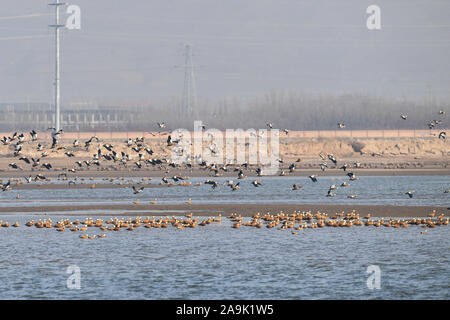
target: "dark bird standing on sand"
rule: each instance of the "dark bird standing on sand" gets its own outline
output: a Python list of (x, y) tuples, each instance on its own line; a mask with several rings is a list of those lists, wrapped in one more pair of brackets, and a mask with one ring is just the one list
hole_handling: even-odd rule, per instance
[(172, 146), (173, 145), (171, 135), (169, 135), (167, 139), (167, 146)]
[(442, 131), (444, 132), (440, 132), (439, 137), (439, 139), (441, 139), (445, 141), (446, 139), (446, 132)]

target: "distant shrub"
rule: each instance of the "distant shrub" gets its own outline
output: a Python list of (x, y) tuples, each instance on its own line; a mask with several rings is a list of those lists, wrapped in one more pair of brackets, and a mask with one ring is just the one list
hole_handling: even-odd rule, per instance
[(359, 141), (353, 141), (351, 145), (355, 153), (356, 152), (361, 152), (362, 150), (365, 146), (365, 144)]

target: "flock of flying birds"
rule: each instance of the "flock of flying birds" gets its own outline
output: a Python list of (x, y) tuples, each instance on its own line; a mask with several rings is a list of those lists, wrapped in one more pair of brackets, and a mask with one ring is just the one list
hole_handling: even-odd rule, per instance
[[(116, 151), (113, 145), (106, 143), (101, 143), (98, 137), (94, 136), (83, 142), (74, 139), (71, 147), (60, 146), (60, 141), (63, 130), (56, 131), (54, 127), (48, 129), (52, 131), (52, 142), (50, 147), (46, 147), (38, 141), (38, 134), (34, 129), (29, 134), (29, 140), (24, 133), (15, 133), (9, 137), (5, 136), (0, 140), (4, 146), (14, 146), (14, 157), (28, 165), (35, 170), (45, 169), (50, 171), (54, 166), (44, 159), (51, 153), (62, 153), (69, 158), (76, 157), (75, 150), (84, 150), (89, 152), (95, 141), (97, 145), (97, 150), (90, 159), (74, 161), (74, 167), (61, 169), (73, 173), (92, 166), (100, 168), (106, 164), (113, 164), (113, 168), (118, 169), (122, 166), (127, 168), (130, 162), (135, 169), (140, 169), (150, 166), (165, 170), (166, 175), (170, 172), (170, 168), (177, 169), (181, 166), (164, 157), (156, 158), (155, 152), (145, 144), (144, 137), (130, 138), (123, 143), (128, 152)], [(245, 163), (231, 167), (231, 165), (221, 165), (199, 161), (200, 169), (207, 170), (215, 177), (220, 177), (225, 172), (237, 172), (237, 179), (241, 180), (246, 178), (245, 170), (255, 170), (257, 177), (264, 176), (263, 167)], [(324, 171), (331, 166), (343, 170), (350, 182), (359, 179), (352, 170), (360, 168), (361, 164), (355, 161), (352, 165), (346, 163), (338, 164), (336, 157), (332, 154), (325, 155), (320, 153), (321, 162), (320, 169)], [(40, 153), (40, 157), (33, 158), (22, 155), (22, 148), (25, 143), (36, 143), (36, 150)], [(175, 175), (171, 177), (164, 176), (160, 184), (172, 184), (190, 178)], [(300, 157), (295, 163), (291, 163), (286, 169), (281, 169), (279, 176), (285, 176), (297, 170), (296, 163), (301, 162)], [(28, 183), (35, 181), (44, 181), (48, 180), (43, 174), (39, 173), (34, 177), (30, 176), (23, 179)], [(229, 179), (224, 185), (235, 191), (239, 190), (241, 181), (236, 183)], [(180, 142), (169, 134), (166, 141), (167, 148), (175, 146)], [(333, 184), (329, 187), (326, 197), (336, 197), (337, 186)], [(208, 178), (204, 183), (215, 189), (223, 184)], [(12, 190), (11, 179), (1, 186), (3, 191)], [(431, 130), (443, 122), (439, 120), (432, 120), (428, 125)], [(133, 194), (143, 193), (144, 187), (132, 186)], [(250, 183), (255, 187), (259, 187), (263, 185), (260, 180), (254, 180)], [(13, 169), (22, 169), (15, 161), (8, 165)], [(157, 121), (157, 128), (162, 129), (166, 128), (166, 123)], [(292, 190), (300, 190), (305, 188), (299, 184), (293, 184)], [(309, 177), (313, 183), (318, 182), (318, 175), (310, 175)], [(443, 130), (437, 137), (442, 140), (446, 140), (446, 134)], [(414, 190), (408, 190), (405, 194), (412, 198), (415, 192)], [(192, 169), (192, 163), (186, 162), (183, 169)], [(338, 128), (342, 129), (346, 127), (344, 123), (338, 123)], [(340, 187), (349, 187), (349, 182), (343, 182)], [(269, 129), (273, 129), (273, 123), (269, 122), (266, 124)], [(407, 114), (401, 114), (402, 120), (407, 120)], [(356, 198), (357, 194), (350, 194), (347, 198)], [(439, 110), (439, 116), (445, 115), (445, 111)], [(288, 136), (289, 130), (284, 128), (283, 132)], [(59, 176), (67, 176), (67, 172), (61, 172)], [(160, 135), (166, 135), (168, 132), (160, 132)], [(206, 125), (202, 124), (202, 130), (206, 129)], [(284, 160), (278, 159), (279, 163), (283, 164)], [(450, 194), (450, 189), (444, 191)]]

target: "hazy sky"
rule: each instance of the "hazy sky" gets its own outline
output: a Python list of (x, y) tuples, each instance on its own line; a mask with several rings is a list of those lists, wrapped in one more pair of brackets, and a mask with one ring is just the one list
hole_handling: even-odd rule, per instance
[[(73, 0), (81, 9), (81, 30), (63, 30), (61, 38), (62, 70), (61, 90), (63, 102), (93, 101), (165, 101), (181, 95), (183, 87), (184, 43), (192, 44), (196, 69), (197, 93), (199, 99), (218, 99), (228, 96), (254, 97), (273, 90), (279, 90), (314, 93), (331, 93), (356, 92), (412, 98), (425, 96), (430, 93), (436, 97), (449, 100), (450, 94), (450, 1), (446, 0), (259, 0), (133, 0)], [(47, 26), (54, 23), (53, 9), (47, 5), (51, 0), (0, 0), (0, 102), (29, 101), (53, 102), (54, 43), (53, 30)], [(381, 31), (371, 31), (366, 28), (366, 7), (374, 3), (381, 7)], [(62, 10), (61, 16), (64, 21), (68, 15)]]

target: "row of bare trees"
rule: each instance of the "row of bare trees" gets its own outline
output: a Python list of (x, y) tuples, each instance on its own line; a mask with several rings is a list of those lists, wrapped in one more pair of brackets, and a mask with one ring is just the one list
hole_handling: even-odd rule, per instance
[[(167, 126), (165, 130), (172, 130), (178, 128), (193, 129), (193, 120), (202, 120), (209, 127), (220, 129), (233, 128), (265, 128), (268, 122), (272, 122), (274, 128), (294, 130), (323, 130), (338, 129), (337, 123), (345, 123), (345, 129), (355, 130), (366, 129), (427, 129), (429, 121), (438, 120), (442, 122), (435, 128), (449, 128), (448, 114), (450, 110), (450, 102), (444, 102), (433, 99), (403, 99), (384, 97), (377, 97), (361, 94), (349, 94), (337, 95), (272, 92), (263, 96), (250, 99), (232, 97), (214, 101), (202, 101), (195, 106), (193, 114), (182, 114), (180, 106), (181, 102), (177, 101), (148, 105), (119, 107), (135, 115), (125, 119), (122, 125), (104, 125), (94, 130), (101, 131), (149, 131), (158, 130), (157, 122), (165, 122)], [(12, 123), (5, 118), (0, 127), (0, 131), (6, 132), (13, 130), (17, 131), (34, 129), (45, 130), (44, 126), (36, 128), (36, 123), (14, 123), (14, 128), (10, 127)], [(84, 127), (80, 125), (76, 131), (93, 131), (92, 125)], [(400, 115), (407, 115), (407, 120), (402, 119)], [(441, 110), (448, 113), (439, 114)], [(5, 124), (10, 124), (7, 129)]]
[[(439, 126), (444, 128), (449, 126), (447, 114), (441, 115), (440, 111), (450, 111), (449, 104), (442, 103), (434, 100), (425, 101), (376, 97), (360, 94), (330, 95), (312, 95), (291, 93), (287, 94), (274, 92), (263, 97), (248, 99), (229, 98), (214, 102), (204, 102), (198, 105), (193, 115), (186, 115), (180, 114), (177, 104), (161, 106), (149, 109), (145, 119), (157, 119), (168, 123), (171, 129), (180, 128), (192, 129), (194, 120), (202, 120), (210, 127), (221, 129), (230, 128), (265, 128), (267, 122), (272, 122), (274, 127), (281, 129), (300, 130), (323, 130), (338, 129), (338, 123), (345, 123), (345, 129), (428, 129), (428, 123), (434, 120), (438, 120), (442, 122)], [(400, 115), (407, 115), (407, 120), (402, 119)]]

